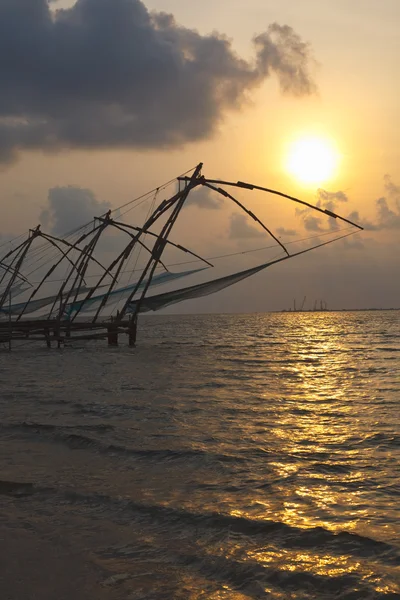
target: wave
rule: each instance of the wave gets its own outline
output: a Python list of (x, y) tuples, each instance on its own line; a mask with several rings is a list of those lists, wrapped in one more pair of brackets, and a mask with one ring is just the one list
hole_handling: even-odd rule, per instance
[[(220, 582), (230, 586), (254, 599), (266, 598), (264, 590), (266, 586), (280, 591), (296, 593), (297, 598), (299, 593), (307, 593), (308, 599), (313, 594), (327, 594), (331, 597), (337, 597), (350, 599), (372, 597), (376, 600), (389, 600), (391, 595), (376, 593), (374, 588), (363, 582), (361, 577), (354, 573), (334, 576), (314, 574), (300, 569), (292, 570), (266, 566), (254, 560), (242, 561), (215, 555), (210, 556), (197, 554), (191, 555), (180, 554), (177, 558), (182, 565), (196, 571), (209, 580)], [(356, 595), (353, 590), (359, 590)], [(392, 594), (392, 599), (396, 598)]]
[(392, 347), (386, 346), (384, 347), (376, 347), (375, 349), (376, 351), (389, 352), (400, 352), (400, 348), (398, 347)]
[(392, 434), (380, 433), (377, 433), (366, 436), (357, 442), (356, 445), (364, 447), (374, 446), (379, 447), (400, 447), (400, 435)]
[(85, 505), (103, 512), (105, 507), (119, 518), (125, 513), (128, 520), (139, 518), (143, 525), (143, 520), (153, 525), (157, 524), (180, 530), (184, 527), (198, 532), (206, 530), (222, 533), (240, 535), (263, 544), (266, 539), (269, 545), (276, 545), (281, 548), (313, 551), (320, 550), (335, 555), (346, 555), (363, 559), (382, 560), (389, 565), (400, 566), (400, 548), (392, 544), (355, 533), (344, 531), (335, 532), (323, 527), (315, 527), (303, 528), (285, 523), (281, 521), (254, 519), (217, 512), (194, 512), (182, 508), (137, 502), (128, 497), (115, 497), (103, 494), (87, 493), (69, 489), (45, 488), (31, 482), (20, 482), (0, 481), (0, 494), (19, 497), (37, 495), (41, 495), (43, 499), (48, 498), (60, 499), (73, 505)]
[(214, 453), (200, 449), (192, 449), (188, 448), (182, 449), (152, 449), (132, 448), (112, 443), (108, 444), (98, 439), (80, 433), (76, 433), (72, 430), (106, 431), (114, 428), (110, 425), (80, 425), (60, 426), (52, 424), (26, 423), (13, 423), (15, 424), (0, 425), (1, 429), (36, 435), (51, 443), (61, 443), (73, 450), (94, 450), (102, 454), (119, 455), (141, 459), (172, 461), (181, 460), (185, 461), (189, 460), (204, 461), (214, 460), (219, 463), (241, 462), (246, 459), (234, 455)]
[[(318, 574), (302, 569), (300, 565), (286, 565), (279, 561), (266, 564), (246, 556), (241, 560), (237, 553), (233, 556), (223, 556), (224, 547), (211, 550), (207, 546), (205, 551), (201, 545), (196, 545), (196, 550), (187, 552), (175, 551), (169, 547), (167, 552), (163, 553), (154, 549), (150, 544), (140, 541), (137, 545), (109, 548), (98, 553), (102, 558), (115, 559), (119, 565), (123, 560), (133, 562), (143, 560), (144, 555), (146, 561), (157, 560), (158, 564), (178, 566), (180, 571), (185, 570), (202, 577), (203, 590), (201, 597), (210, 592), (209, 598), (219, 590), (221, 585), (226, 589), (235, 590), (254, 600), (265, 598), (282, 598), (282, 591), (286, 598), (339, 598), (343, 600), (360, 600), (367, 597), (376, 600), (398, 600), (397, 593), (379, 592), (373, 587), (373, 583), (366, 581), (362, 573), (355, 572), (340, 574)], [(150, 599), (172, 597), (169, 591), (161, 590), (142, 597)]]
[[(315, 598), (340, 598), (346, 600), (369, 598), (376, 600), (393, 600), (399, 597), (395, 592), (379, 591), (374, 587), (374, 581), (364, 576), (372, 564), (375, 572), (389, 573), (400, 565), (400, 549), (391, 544), (346, 531), (334, 532), (322, 527), (299, 528), (279, 521), (254, 519), (217, 512), (196, 512), (174, 507), (136, 502), (131, 499), (61, 488), (45, 488), (31, 482), (0, 481), (0, 494), (11, 496), (13, 502), (23, 502), (29, 495), (25, 508), (31, 512), (36, 505), (52, 510), (51, 506), (70, 506), (69, 510), (89, 513), (135, 528), (138, 533), (138, 545), (99, 549), (94, 551), (105, 559), (114, 559), (119, 566), (124, 560), (168, 565), (202, 577), (206, 588), (214, 589), (221, 584), (238, 591), (250, 598), (281, 597), (282, 592), (290, 597)], [(318, 556), (331, 557), (329, 562), (334, 566), (336, 557), (346, 556), (359, 565), (356, 570), (324, 573), (315, 573), (312, 566), (301, 561), (290, 562), (292, 553), (300, 557), (304, 554), (315, 557), (314, 565), (318, 565)], [(153, 590), (149, 598), (173, 597), (160, 590)], [(140, 534), (149, 528), (151, 535), (143, 540)], [(247, 553), (249, 547), (255, 550), (255, 556)], [(263, 562), (263, 550), (267, 551), (268, 558)], [(235, 544), (235, 553), (231, 553), (231, 543)]]
[(0, 495), (10, 496), (15, 497), (23, 497), (33, 495), (35, 492), (33, 483), (21, 482), (16, 482), (10, 481), (0, 480)]
[(352, 466), (342, 465), (344, 464), (322, 463), (317, 463), (310, 465), (309, 469), (318, 472), (316, 473), (329, 474), (350, 474), (352, 471)]
[(29, 422), (23, 422), (9, 423), (0, 425), (1, 429), (26, 431), (47, 432), (53, 432), (59, 430), (73, 430), (71, 429), (80, 430), (95, 431), (99, 432), (104, 431), (104, 432), (113, 430), (114, 426), (107, 424), (89, 424), (81, 425), (77, 424), (71, 425), (59, 425), (43, 423)]

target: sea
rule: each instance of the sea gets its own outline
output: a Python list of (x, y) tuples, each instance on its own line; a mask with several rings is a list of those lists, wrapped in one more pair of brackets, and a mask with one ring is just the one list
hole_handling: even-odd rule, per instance
[(0, 354), (0, 600), (223, 600), (400, 599), (400, 311), (330, 312), (233, 315), (141, 316), (136, 348), (129, 348), (123, 337), (118, 348), (108, 348), (105, 341), (75, 342), (60, 350), (26, 342)]

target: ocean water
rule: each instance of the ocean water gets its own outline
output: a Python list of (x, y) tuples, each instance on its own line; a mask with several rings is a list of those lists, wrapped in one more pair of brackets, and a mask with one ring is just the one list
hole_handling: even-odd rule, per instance
[(195, 316), (141, 317), (137, 348), (129, 349), (122, 338), (120, 348), (110, 349), (101, 341), (58, 350), (29, 345), (0, 352), (0, 587), (2, 600), (119, 599), (151, 600), (338, 599), (400, 599), (400, 315), (399, 311)]

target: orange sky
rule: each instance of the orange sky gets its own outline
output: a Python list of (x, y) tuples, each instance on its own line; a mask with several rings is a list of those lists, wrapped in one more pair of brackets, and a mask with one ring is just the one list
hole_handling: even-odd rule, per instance
[[(250, 40), (274, 22), (290, 25), (311, 47), (317, 64), (312, 69), (319, 93), (305, 97), (289, 97), (281, 94), (276, 78), (272, 76), (248, 94), (248, 102), (239, 110), (227, 110), (216, 132), (207, 139), (188, 143), (166, 151), (126, 149), (99, 150), (70, 150), (48, 153), (22, 151), (13, 165), (2, 165), (0, 176), (3, 211), (3, 233), (18, 233), (37, 223), (42, 208), (46, 206), (48, 190), (56, 186), (75, 185), (92, 190), (101, 201), (108, 201), (115, 207), (204, 160), (207, 176), (246, 180), (297, 195), (310, 202), (316, 202), (317, 185), (304, 185), (285, 170), (289, 142), (299, 136), (320, 135), (331, 139), (340, 154), (340, 164), (335, 177), (318, 185), (330, 192), (345, 192), (349, 202), (337, 209), (343, 213), (358, 211), (360, 218), (378, 224), (376, 200), (384, 195), (391, 210), (400, 217), (400, 192), (389, 197), (384, 187), (384, 176), (388, 174), (393, 184), (400, 186), (400, 110), (399, 106), (400, 84), (396, 73), (400, 52), (400, 3), (396, 0), (338, 0), (334, 2), (314, 0), (272, 2), (267, 0), (205, 0), (201, 3), (192, 3), (182, 0), (149, 0), (145, 5), (151, 10), (172, 12), (178, 22), (205, 35), (216, 30), (230, 38), (235, 51), (248, 61), (255, 55)], [(377, 230), (361, 234), (365, 253), (350, 248), (339, 252), (340, 259), (362, 269), (376, 257), (378, 270), (387, 284), (380, 296), (375, 289), (370, 302), (387, 306), (400, 305), (400, 287), (392, 282), (399, 278), (399, 227), (384, 224)], [(345, 305), (347, 298), (355, 307), (370, 303), (365, 299), (368, 279), (374, 275), (367, 270), (358, 286), (361, 293), (348, 292), (349, 282), (341, 280), (339, 264), (336, 271), (335, 303)], [(297, 226), (293, 208), (277, 204), (271, 205), (256, 197), (245, 197), (249, 207), (268, 221), (267, 205), (275, 224), (282, 214), (286, 226)], [(206, 226), (211, 218), (215, 230), (221, 232), (220, 246), (230, 219), (229, 209), (209, 211), (192, 208), (192, 217)], [(326, 254), (322, 253), (301, 263), (311, 281), (323, 273)], [(207, 250), (208, 236), (197, 225), (192, 236), (198, 249)], [(239, 290), (239, 309), (260, 309), (259, 304), (245, 303), (243, 290)], [(282, 294), (276, 291), (276, 299), (265, 305), (272, 309), (283, 301)], [(298, 279), (292, 293), (307, 294)], [(61, 1), (53, 6), (69, 7), (74, 3)], [(190, 215), (185, 217), (185, 227), (190, 226)], [(229, 250), (232, 245), (228, 240), (226, 246)], [(222, 309), (216, 300), (216, 310)]]

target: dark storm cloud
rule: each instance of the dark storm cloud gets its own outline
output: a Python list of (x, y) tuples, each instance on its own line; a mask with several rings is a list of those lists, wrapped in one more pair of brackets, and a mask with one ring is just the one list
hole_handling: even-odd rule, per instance
[(150, 13), (140, 0), (77, 0), (70, 9), (51, 9), (47, 0), (0, 0), (0, 161), (12, 160), (21, 149), (95, 148), (124, 147), (148, 148), (173, 147), (189, 141), (204, 139), (214, 132), (226, 109), (240, 109), (249, 92), (273, 74), (277, 76), (282, 92), (298, 96), (313, 93), (316, 89), (308, 70), (312, 61), (309, 46), (287, 25), (271, 24), (265, 32), (254, 38), (255, 58), (250, 62), (242, 59), (235, 53), (229, 40), (220, 34), (203, 35), (177, 24), (172, 15), (161, 13)]
[(253, 238), (260, 237), (265, 237), (265, 232), (255, 227), (248, 222), (248, 218), (243, 214), (235, 213), (231, 216), (229, 232), (229, 237), (233, 239)]
[(89, 222), (96, 216), (100, 216), (107, 212), (110, 207), (108, 203), (97, 200), (94, 194), (91, 190), (73, 186), (57, 187), (49, 189), (47, 204), (42, 211), (40, 217), (41, 222), (48, 231), (57, 235), (62, 235), (71, 231)]

